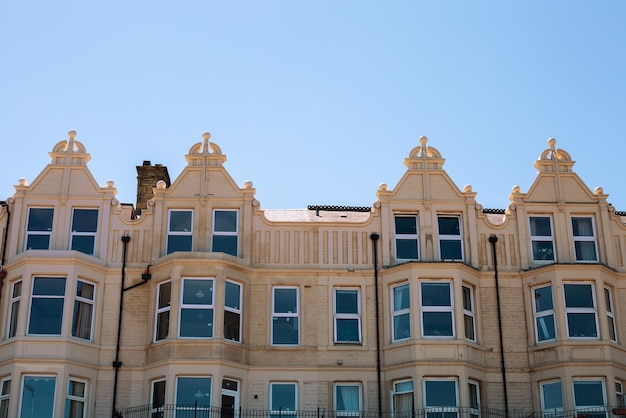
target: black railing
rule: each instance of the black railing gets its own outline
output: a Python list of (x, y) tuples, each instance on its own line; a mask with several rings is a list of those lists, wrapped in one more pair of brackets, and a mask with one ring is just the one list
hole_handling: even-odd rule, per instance
[(376, 411), (329, 411), (324, 409), (291, 411), (287, 410), (236, 410), (225, 408), (213, 407), (196, 403), (192, 405), (168, 404), (157, 407), (146, 405), (118, 411), (120, 417), (127, 418), (612, 418), (618, 416), (625, 415), (626, 409), (606, 406), (602, 407), (565, 411), (536, 412), (515, 410), (507, 412), (501, 410), (486, 408), (481, 409), (457, 407), (435, 407), (399, 412), (385, 412), (381, 415)]

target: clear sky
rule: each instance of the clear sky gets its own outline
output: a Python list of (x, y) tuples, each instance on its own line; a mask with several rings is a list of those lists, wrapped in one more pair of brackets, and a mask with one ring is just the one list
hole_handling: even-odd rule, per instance
[(626, 211), (626, 191), (623, 172), (626, 150), (626, 0), (422, 1), (263, 0), (239, 1), (6, 1), (0, 2), (0, 104), (1, 152), (0, 201), (10, 197), (19, 178), (33, 180), (50, 161), (48, 152), (74, 128), (92, 158), (88, 165), (100, 185), (114, 179), (121, 202), (135, 202), (136, 166), (147, 160), (167, 166), (173, 180), (186, 165), (184, 156), (206, 130), (228, 158), (225, 166), (240, 188), (247, 179), (253, 181), (262, 208), (303, 208), (310, 204), (370, 206), (375, 200), (378, 184), (385, 181), (392, 189), (406, 170), (403, 162), (423, 134), (446, 160), (444, 167), (459, 188), (471, 183), (479, 203), (488, 208), (505, 208), (514, 184), (526, 192), (536, 176), (535, 161), (551, 137), (577, 161), (574, 170), (591, 189), (601, 185), (617, 209)]

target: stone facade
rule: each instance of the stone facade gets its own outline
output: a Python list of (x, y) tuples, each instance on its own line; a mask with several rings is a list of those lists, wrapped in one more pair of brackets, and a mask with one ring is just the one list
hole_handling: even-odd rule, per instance
[[(23, 179), (0, 208), (0, 235), (3, 239), (0, 345), (0, 416), (66, 416), (107, 417), (135, 406), (169, 404), (199, 403), (244, 410), (299, 410), (401, 412), (437, 407), (454, 414), (462, 408), (474, 417), (484, 408), (512, 411), (563, 411), (622, 405), (626, 368), (624, 307), (626, 302), (626, 225), (600, 188), (591, 191), (573, 170), (574, 160), (551, 139), (536, 162), (537, 178), (526, 193), (514, 187), (506, 210), (483, 209), (470, 185), (460, 190), (444, 170), (442, 155), (423, 138), (403, 162), (408, 169), (393, 189), (381, 183), (372, 208), (325, 207), (291, 210), (262, 210), (251, 181), (238, 187), (223, 166), (226, 157), (206, 132), (185, 157), (188, 165), (171, 185), (164, 166), (139, 165), (137, 208), (118, 202), (113, 181), (99, 186), (87, 167), (90, 156), (72, 132), (51, 151), (51, 162), (30, 185)], [(146, 199), (144, 180), (152, 185)]]

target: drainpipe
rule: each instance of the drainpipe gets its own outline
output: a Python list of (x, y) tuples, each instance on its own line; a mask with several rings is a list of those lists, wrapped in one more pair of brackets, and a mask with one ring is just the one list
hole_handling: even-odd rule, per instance
[(130, 240), (130, 236), (126, 235), (121, 237), (123, 245), (123, 254), (121, 275), (120, 298), (118, 322), (117, 339), (115, 360), (111, 363), (115, 370), (114, 377), (112, 418), (116, 418), (121, 417), (116, 407), (118, 382), (118, 377), (119, 371), (123, 363), (120, 360), (120, 346), (122, 322), (123, 306), (124, 292), (146, 283), (151, 277), (149, 270), (150, 265), (142, 276), (142, 281), (126, 288), (125, 287), (125, 278), (126, 274), (125, 272), (127, 257), (128, 243)]
[(2, 293), (3, 283), (7, 273), (4, 269), (7, 244), (8, 242), (8, 235), (10, 223), (10, 217), (11, 213), (9, 209), (9, 205), (5, 202), (0, 202), (0, 205), (6, 208), (7, 214), (6, 226), (5, 228), (2, 246), (2, 253), (0, 259), (0, 297)]
[(492, 250), (494, 265), (495, 281), (497, 305), (497, 313), (499, 332), (499, 340), (501, 359), (501, 371), (503, 384), (505, 413), (508, 418), (509, 409), (508, 405), (507, 386), (505, 364), (505, 360), (503, 344), (503, 336), (502, 325), (501, 310), (497, 264), (496, 245), (498, 239), (496, 235), (490, 235), (489, 240), (492, 246)]
[(381, 372), (380, 325), (379, 298), (378, 269), (377, 241), (380, 235), (374, 232), (369, 236), (372, 242), (373, 248), (375, 296), (375, 309), (376, 331), (376, 345), (377, 367), (377, 378), (378, 412), (378, 416), (382, 418), (382, 391)]

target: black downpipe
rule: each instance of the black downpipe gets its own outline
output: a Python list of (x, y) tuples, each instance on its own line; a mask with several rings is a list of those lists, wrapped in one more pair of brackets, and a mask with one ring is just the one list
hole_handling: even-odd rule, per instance
[(498, 238), (494, 235), (490, 235), (489, 240), (492, 246), (492, 250), (494, 266), (496, 294), (497, 304), (497, 312), (499, 332), (499, 339), (501, 359), (501, 370), (503, 385), (504, 397), (505, 413), (508, 418), (509, 408), (508, 403), (507, 386), (505, 362), (503, 343), (503, 336), (502, 325), (501, 310), (497, 264), (496, 245)]
[(114, 377), (113, 400), (113, 404), (112, 417), (114, 418), (118, 416), (116, 401), (117, 401), (118, 376), (122, 363), (119, 358), (120, 352), (121, 329), (122, 325), (123, 304), (125, 283), (125, 272), (127, 256), (128, 243), (130, 240), (130, 236), (126, 235), (121, 237), (123, 245), (123, 254), (121, 276), (120, 295), (119, 310), (118, 323), (117, 338), (115, 359), (112, 364), (115, 369)]
[(382, 418), (382, 391), (381, 368), (381, 360), (380, 327), (379, 296), (378, 273), (378, 265), (377, 242), (380, 235), (374, 232), (370, 236), (373, 246), (374, 281), (375, 287), (375, 309), (376, 331), (376, 345), (377, 367), (377, 384), (378, 406), (378, 416)]

